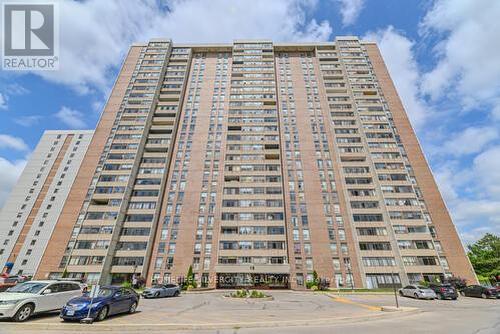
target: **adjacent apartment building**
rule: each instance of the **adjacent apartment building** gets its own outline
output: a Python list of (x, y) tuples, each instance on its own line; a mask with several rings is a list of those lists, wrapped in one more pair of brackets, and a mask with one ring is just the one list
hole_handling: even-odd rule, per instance
[(93, 131), (58, 131), (45, 131), (35, 150), (31, 155), (28, 162), (17, 183), (0, 211), (0, 264), (5, 271), (15, 274), (32, 276), (37, 272), (42, 255), (49, 246), (48, 242), (74, 181), (91, 139)]
[(36, 274), (40, 278), (64, 276), (86, 279), (90, 282), (119, 283), (136, 275), (146, 276), (148, 284), (183, 279), (191, 266), (198, 284), (209, 287), (264, 286), (300, 289), (316, 274), (334, 287), (378, 288), (456, 275), (475, 283), (476, 278), (376, 44), (353, 37), (339, 37), (332, 43), (274, 43), (270, 41), (236, 41), (231, 44), (185, 45), (166, 40), (154, 40), (130, 48), (71, 190), (66, 198)]

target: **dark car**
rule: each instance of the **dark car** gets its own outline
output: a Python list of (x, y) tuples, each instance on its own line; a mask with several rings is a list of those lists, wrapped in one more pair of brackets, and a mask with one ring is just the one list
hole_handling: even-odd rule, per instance
[(458, 294), (456, 290), (451, 284), (445, 284), (430, 284), (428, 287), (434, 291), (439, 299), (450, 299), (455, 300), (458, 298)]
[(61, 310), (60, 317), (65, 321), (86, 319), (88, 317), (90, 307), (90, 318), (100, 322), (110, 315), (113, 315), (121, 313), (134, 313), (138, 305), (140, 297), (135, 291), (129, 288), (126, 288), (114, 286), (104, 286), (101, 287), (97, 296), (93, 300), (91, 306), (91, 299), (88, 292), (83, 295), (83, 296), (71, 299), (67, 303)]
[(489, 298), (500, 298), (500, 294), (498, 293), (497, 288), (478, 285), (470, 285), (463, 289), (462, 289), (460, 293), (464, 296), (471, 297), (479, 297), (484, 299)]
[(157, 284), (159, 285), (154, 285), (154, 286), (145, 290), (142, 294), (143, 298), (148, 298), (169, 297), (176, 297), (180, 295), (181, 290), (179, 286), (175, 284)]

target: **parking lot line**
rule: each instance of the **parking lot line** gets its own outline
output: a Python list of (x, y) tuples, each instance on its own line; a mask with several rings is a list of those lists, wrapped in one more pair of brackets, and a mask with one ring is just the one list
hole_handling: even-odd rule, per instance
[(332, 295), (331, 294), (327, 294), (330, 298), (338, 302), (347, 304), (354, 305), (368, 309), (374, 311), (381, 311), (382, 309), (382, 307), (380, 306), (376, 306), (355, 302), (346, 298), (341, 297)]

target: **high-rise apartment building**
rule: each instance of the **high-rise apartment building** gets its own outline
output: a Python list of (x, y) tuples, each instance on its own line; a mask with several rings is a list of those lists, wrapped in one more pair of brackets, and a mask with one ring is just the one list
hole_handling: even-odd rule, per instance
[(4, 271), (14, 274), (34, 275), (37, 270), (42, 256), (48, 247), (49, 240), (74, 181), (94, 131), (55, 131), (45, 131), (38, 145), (32, 154), (17, 183), (0, 211), (0, 263)]
[(72, 187), (36, 276), (41, 278), (58, 276), (83, 277), (92, 282), (117, 283), (136, 275), (147, 277), (148, 283), (176, 280), (185, 276), (191, 266), (200, 285), (211, 287), (254, 285), (300, 288), (315, 274), (329, 280), (331, 286), (376, 288), (453, 275), (475, 282), (476, 278), (376, 45), (353, 37), (338, 37), (335, 42), (290, 44), (267, 41), (236, 41), (232, 44), (178, 45), (168, 40), (155, 40), (131, 47), (97, 128), (77, 177), (78, 187)]

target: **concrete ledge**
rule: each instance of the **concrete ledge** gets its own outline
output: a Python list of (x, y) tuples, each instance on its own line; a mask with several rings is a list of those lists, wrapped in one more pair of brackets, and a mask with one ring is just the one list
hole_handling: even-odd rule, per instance
[(394, 306), (381, 306), (381, 311), (388, 312), (410, 312), (419, 310), (418, 308), (410, 307), (400, 307), (398, 308)]
[(219, 292), (221, 291), (213, 288), (201, 288), (199, 289), (188, 290), (184, 290), (180, 293), (185, 294), (199, 294), (206, 293)]
[(273, 296), (269, 296), (260, 298), (255, 298), (245, 297), (243, 298), (233, 297), (229, 295), (222, 295), (222, 298), (229, 300), (243, 301), (248, 302), (253, 302), (251, 301), (258, 302), (262, 302), (275, 300)]

